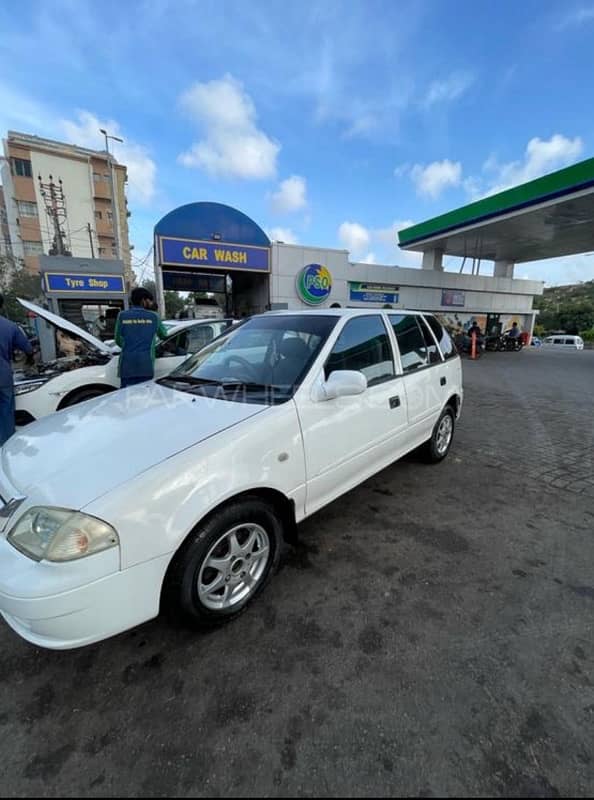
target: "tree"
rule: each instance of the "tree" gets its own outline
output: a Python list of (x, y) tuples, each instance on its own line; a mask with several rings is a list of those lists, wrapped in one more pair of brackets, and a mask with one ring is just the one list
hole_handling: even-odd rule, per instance
[(22, 261), (7, 256), (0, 259), (1, 286), (4, 297), (4, 311), (7, 317), (22, 324), (27, 321), (27, 313), (16, 298), (20, 298), (40, 303), (43, 301), (43, 295), (40, 275), (29, 271)]
[[(182, 311), (186, 305), (185, 301), (177, 291), (164, 291), (165, 305), (164, 317), (167, 319), (172, 319), (176, 318), (177, 313)], [(147, 279), (142, 282), (142, 287), (149, 291), (156, 298), (156, 285), (154, 280), (150, 279)]]

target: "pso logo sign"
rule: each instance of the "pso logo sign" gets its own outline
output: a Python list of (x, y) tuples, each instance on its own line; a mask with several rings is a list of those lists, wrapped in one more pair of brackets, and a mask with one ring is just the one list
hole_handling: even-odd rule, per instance
[(321, 304), (329, 297), (332, 287), (332, 277), (330, 272), (327, 267), (317, 264), (309, 264), (297, 275), (296, 284), (297, 292), (301, 300), (308, 305), (316, 306)]

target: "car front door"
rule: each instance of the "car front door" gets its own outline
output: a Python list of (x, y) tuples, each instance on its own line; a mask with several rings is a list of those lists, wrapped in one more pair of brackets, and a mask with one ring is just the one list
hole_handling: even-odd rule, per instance
[[(307, 480), (307, 513), (313, 512), (356, 485), (403, 454), (401, 439), (407, 424), (405, 395), (402, 378), (396, 375), (394, 355), (390, 337), (382, 316), (377, 313), (348, 319), (339, 334), (323, 367), (314, 378), (314, 383), (306, 382), (296, 394), (295, 400), (300, 420), (304, 444)], [(362, 394), (322, 401), (315, 399), (314, 385), (317, 381), (324, 382), (334, 370), (358, 370), (366, 376), (369, 386)]]

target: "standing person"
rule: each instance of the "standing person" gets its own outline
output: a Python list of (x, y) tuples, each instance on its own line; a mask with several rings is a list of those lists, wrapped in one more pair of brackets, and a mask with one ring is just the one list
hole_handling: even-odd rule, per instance
[(120, 312), (117, 319), (115, 331), (115, 339), (117, 344), (121, 349), (119, 365), (119, 374), (123, 388), (153, 379), (154, 374), (155, 343), (157, 337), (161, 339), (167, 338), (167, 331), (156, 312), (151, 310), (154, 306), (154, 300), (152, 295), (148, 290), (141, 288), (135, 288), (131, 293), (130, 299), (131, 307), (127, 310)]
[(468, 335), (471, 337), (473, 333), (475, 333), (477, 337), (477, 341), (481, 336), (482, 338), (482, 333), (481, 329), (476, 320), (473, 320), (473, 323), (468, 332)]
[[(33, 352), (31, 344), (18, 326), (0, 315), (0, 445), (4, 444), (15, 431), (15, 405), (12, 366), (14, 351), (18, 349), (27, 354), (27, 364), (33, 364)], [(0, 314), (2, 314), (5, 299), (0, 294)]]

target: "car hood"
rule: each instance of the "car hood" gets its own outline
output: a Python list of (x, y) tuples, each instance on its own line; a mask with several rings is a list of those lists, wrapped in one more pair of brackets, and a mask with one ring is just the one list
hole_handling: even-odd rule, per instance
[(10, 439), (2, 449), (2, 468), (7, 478), (17, 491), (25, 496), (41, 498), (40, 502), (78, 509), (117, 486), (184, 450), (266, 410), (267, 406), (212, 399), (174, 390), (155, 383), (148, 383), (115, 392), (48, 416), (24, 428)]
[(19, 303), (26, 309), (43, 318), (55, 327), (81, 338), (90, 344), (99, 351), (108, 354), (112, 354), (112, 349), (105, 343), (82, 328), (72, 323), (66, 319), (55, 314), (48, 310), (21, 298), (17, 298)]

